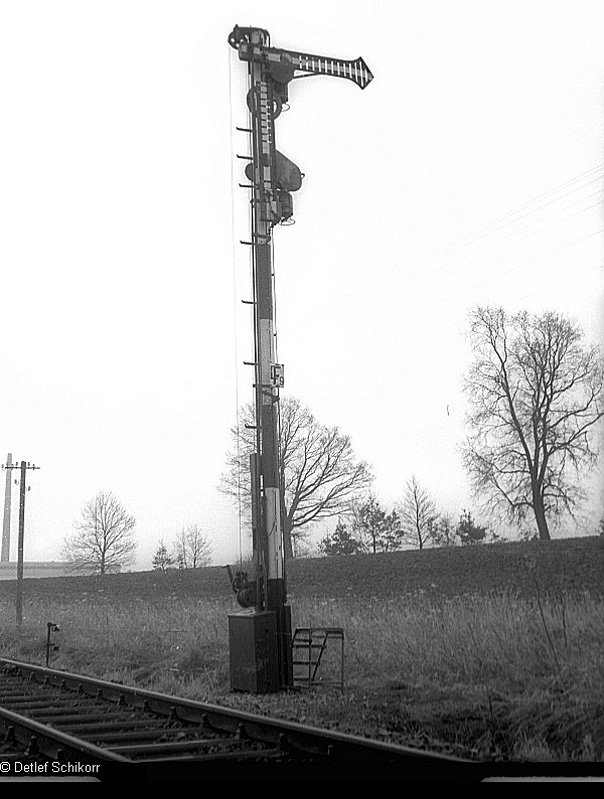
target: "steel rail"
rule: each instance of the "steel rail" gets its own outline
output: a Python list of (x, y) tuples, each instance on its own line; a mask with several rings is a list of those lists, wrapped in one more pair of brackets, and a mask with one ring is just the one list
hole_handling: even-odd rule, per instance
[(27, 754), (32, 755), (42, 753), (59, 761), (74, 757), (84, 757), (94, 762), (105, 761), (124, 763), (129, 762), (128, 758), (97, 746), (60, 730), (52, 728), (35, 720), (1, 707), (0, 712), (0, 717), (4, 722), (8, 722), (13, 731), (14, 737), (21, 743), (27, 746)]
[[(36, 735), (39, 750), (52, 757), (65, 757), (67, 753), (82, 753), (95, 762), (147, 763), (178, 762), (268, 761), (283, 759), (287, 762), (300, 762), (359, 765), (366, 764), (395, 764), (412, 768), (462, 770), (477, 767), (480, 763), (446, 754), (368, 739), (358, 736), (262, 716), (231, 708), (183, 698), (8, 659), (0, 659), (0, 670), (23, 681), (23, 692), (12, 690), (15, 701), (23, 705), (19, 713), (3, 708), (0, 682), (0, 716), (18, 730), (21, 740), (26, 741), (26, 735)], [(103, 716), (72, 721), (70, 708), (63, 702), (62, 706), (71, 719), (62, 727), (56, 688), (69, 690), (83, 707), (88, 699), (97, 703), (105, 701), (109, 708)], [(164, 727), (158, 730), (141, 729), (146, 725), (135, 718), (123, 718), (123, 714), (134, 713), (143, 711), (167, 722), (185, 725), (184, 729), (194, 738), (178, 740), (178, 732)], [(56, 727), (50, 728), (40, 721), (22, 715), (27, 709), (26, 685), (38, 692), (32, 700), (32, 713), (43, 711), (39, 691), (41, 687), (56, 694), (48, 700), (48, 713), (42, 712)], [(211, 751), (200, 751), (201, 744), (211, 744)], [(122, 718), (113, 718), (114, 713), (122, 714)], [(224, 740), (216, 735), (232, 736)]]

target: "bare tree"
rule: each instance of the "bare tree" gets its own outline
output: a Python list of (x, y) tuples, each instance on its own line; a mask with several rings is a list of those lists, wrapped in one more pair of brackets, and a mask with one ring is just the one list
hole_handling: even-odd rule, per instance
[(128, 565), (133, 561), (136, 544), (133, 532), (136, 522), (134, 517), (128, 514), (118, 499), (111, 492), (101, 491), (86, 504), (82, 511), (81, 520), (75, 524), (77, 532), (64, 541), (63, 554), (75, 569), (102, 575)]
[(477, 307), (471, 314), (470, 330), (475, 359), (466, 381), (471, 410), (468, 419), (471, 431), (463, 449), (463, 462), (472, 480), (476, 497), (492, 507), (501, 506), (512, 521), (522, 521), (528, 512), (533, 512), (541, 540), (551, 538), (548, 519), (568, 510), (571, 514), (585, 497), (580, 485), (581, 475), (593, 468), (597, 456), (592, 434), (603, 413), (602, 394), (604, 370), (601, 353), (596, 346), (584, 346), (582, 330), (574, 323), (553, 311), (534, 316), (524, 312), (509, 317), (502, 308)]
[(435, 503), (427, 492), (418, 482), (414, 475), (407, 482), (403, 499), (400, 505), (399, 512), (403, 539), (423, 549), (427, 542), (433, 538), (436, 533), (436, 523), (438, 516)]
[[(370, 485), (372, 478), (368, 464), (355, 458), (350, 438), (335, 427), (328, 427), (319, 423), (310, 411), (294, 398), (282, 398), (280, 402), (280, 451), (285, 555), (293, 557), (293, 543), (304, 538), (304, 526), (322, 519), (338, 516), (347, 510), (350, 502)], [(248, 427), (254, 424), (254, 405), (249, 403), (242, 410), (239, 426), (231, 431), (233, 446), (227, 457), (227, 470), (220, 480), (219, 490), (238, 499), (244, 509), (249, 512), (251, 497), (249, 466), (249, 455), (256, 450), (255, 430)]]
[(181, 530), (177, 536), (174, 546), (174, 559), (180, 568), (198, 568), (209, 565), (211, 561), (212, 544), (204, 534), (201, 529), (196, 523)]

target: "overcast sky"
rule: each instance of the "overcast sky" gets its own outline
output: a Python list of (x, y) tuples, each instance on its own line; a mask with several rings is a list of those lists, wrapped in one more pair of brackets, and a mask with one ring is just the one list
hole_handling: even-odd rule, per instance
[[(276, 144), (306, 175), (294, 199), (294, 225), (275, 230), (278, 354), (285, 367), (285, 394), (297, 396), (323, 421), (351, 435), (356, 454), (373, 465), (376, 496), (389, 511), (412, 473), (454, 517), (472, 504), (459, 457), (465, 407), (460, 383), (471, 358), (466, 333), (468, 312), (476, 303), (501, 305), (511, 312), (557, 310), (580, 321), (589, 341), (601, 342), (604, 290), (602, 219), (604, 68), (604, 5), (600, 2), (346, 0), (342, 2), (180, 2), (0, 1), (0, 246), (2, 273), (0, 452), (42, 467), (28, 478), (25, 560), (56, 560), (84, 505), (100, 489), (112, 490), (137, 519), (138, 568), (148, 569), (161, 536), (168, 543), (185, 524), (199, 523), (213, 541), (216, 564), (235, 560), (239, 544), (237, 509), (216, 490), (238, 404), (252, 400), (252, 328), (248, 305), (249, 249), (237, 243), (248, 236), (248, 195), (240, 188), (247, 138), (234, 127), (247, 125), (246, 68), (226, 41), (235, 24), (268, 28), (274, 47), (350, 59), (362, 56), (376, 77), (363, 92), (350, 82), (322, 76), (290, 84), (290, 109), (276, 120)], [(586, 525), (578, 532), (593, 533), (603, 508), (599, 471)], [(14, 489), (11, 558), (16, 557), (18, 491)]]

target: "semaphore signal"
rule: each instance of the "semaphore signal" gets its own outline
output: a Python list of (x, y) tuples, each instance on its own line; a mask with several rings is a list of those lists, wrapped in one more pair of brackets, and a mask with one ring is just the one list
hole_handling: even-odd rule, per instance
[(279, 445), (279, 390), (284, 386), (284, 367), (276, 361), (275, 305), (272, 254), (272, 231), (275, 226), (291, 224), (293, 212), (292, 193), (300, 189), (304, 175), (293, 162), (276, 149), (274, 123), (289, 100), (289, 83), (299, 76), (322, 75), (348, 79), (364, 90), (374, 77), (361, 57), (353, 61), (272, 48), (268, 31), (259, 28), (235, 26), (227, 40), (248, 66), (248, 90), (246, 100), (250, 118), (249, 127), (237, 129), (250, 135), (251, 153), (237, 156), (247, 164), (244, 170), (248, 183), (239, 185), (251, 191), (251, 241), (241, 242), (252, 248), (254, 335), (254, 371), (256, 450), (251, 456), (253, 579), (249, 583), (241, 572), (231, 581), (239, 602), (246, 610), (229, 616), (229, 628), (232, 688), (256, 692), (274, 691), (293, 687), (291, 607), (287, 603), (283, 537), (284, 494)]

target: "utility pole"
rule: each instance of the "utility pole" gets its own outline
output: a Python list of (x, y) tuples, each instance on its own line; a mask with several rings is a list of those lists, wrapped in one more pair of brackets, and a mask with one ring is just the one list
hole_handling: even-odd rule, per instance
[(276, 149), (274, 121), (288, 102), (288, 85), (294, 78), (312, 75), (327, 75), (351, 80), (363, 90), (373, 77), (363, 60), (347, 61), (272, 48), (268, 32), (264, 29), (235, 26), (227, 41), (248, 65), (247, 105), (250, 113), (250, 128), (238, 128), (249, 134), (251, 155), (238, 156), (248, 161), (245, 171), (251, 196), (251, 241), (242, 243), (251, 246), (253, 256), (254, 366), (256, 449), (250, 460), (252, 495), (252, 524), (254, 583), (237, 594), (240, 604), (249, 610), (229, 616), (232, 688), (258, 692), (273, 691), (293, 687), (291, 608), (287, 602), (283, 531), (284, 501), (280, 457), (279, 389), (283, 386), (283, 365), (276, 362), (276, 334), (274, 328), (274, 290), (272, 254), (272, 230), (278, 224), (291, 224), (293, 205), (291, 193), (301, 187), (303, 175), (297, 166)]
[(22, 630), (23, 614), (23, 571), (24, 563), (23, 559), (24, 545), (25, 496), (26, 490), (26, 473), (28, 469), (35, 470), (41, 468), (27, 462), (21, 461), (20, 465), (8, 463), (1, 468), (9, 470), (20, 468), (20, 478), (19, 482), (20, 492), (19, 521), (17, 572), (16, 611), (16, 624), (19, 636)]
[(1, 549), (0, 562), (8, 562), (10, 558), (10, 526), (12, 486), (11, 485), (11, 473), (9, 468), (12, 464), (12, 454), (8, 452), (6, 467), (7, 465), (5, 492), (2, 544)]

